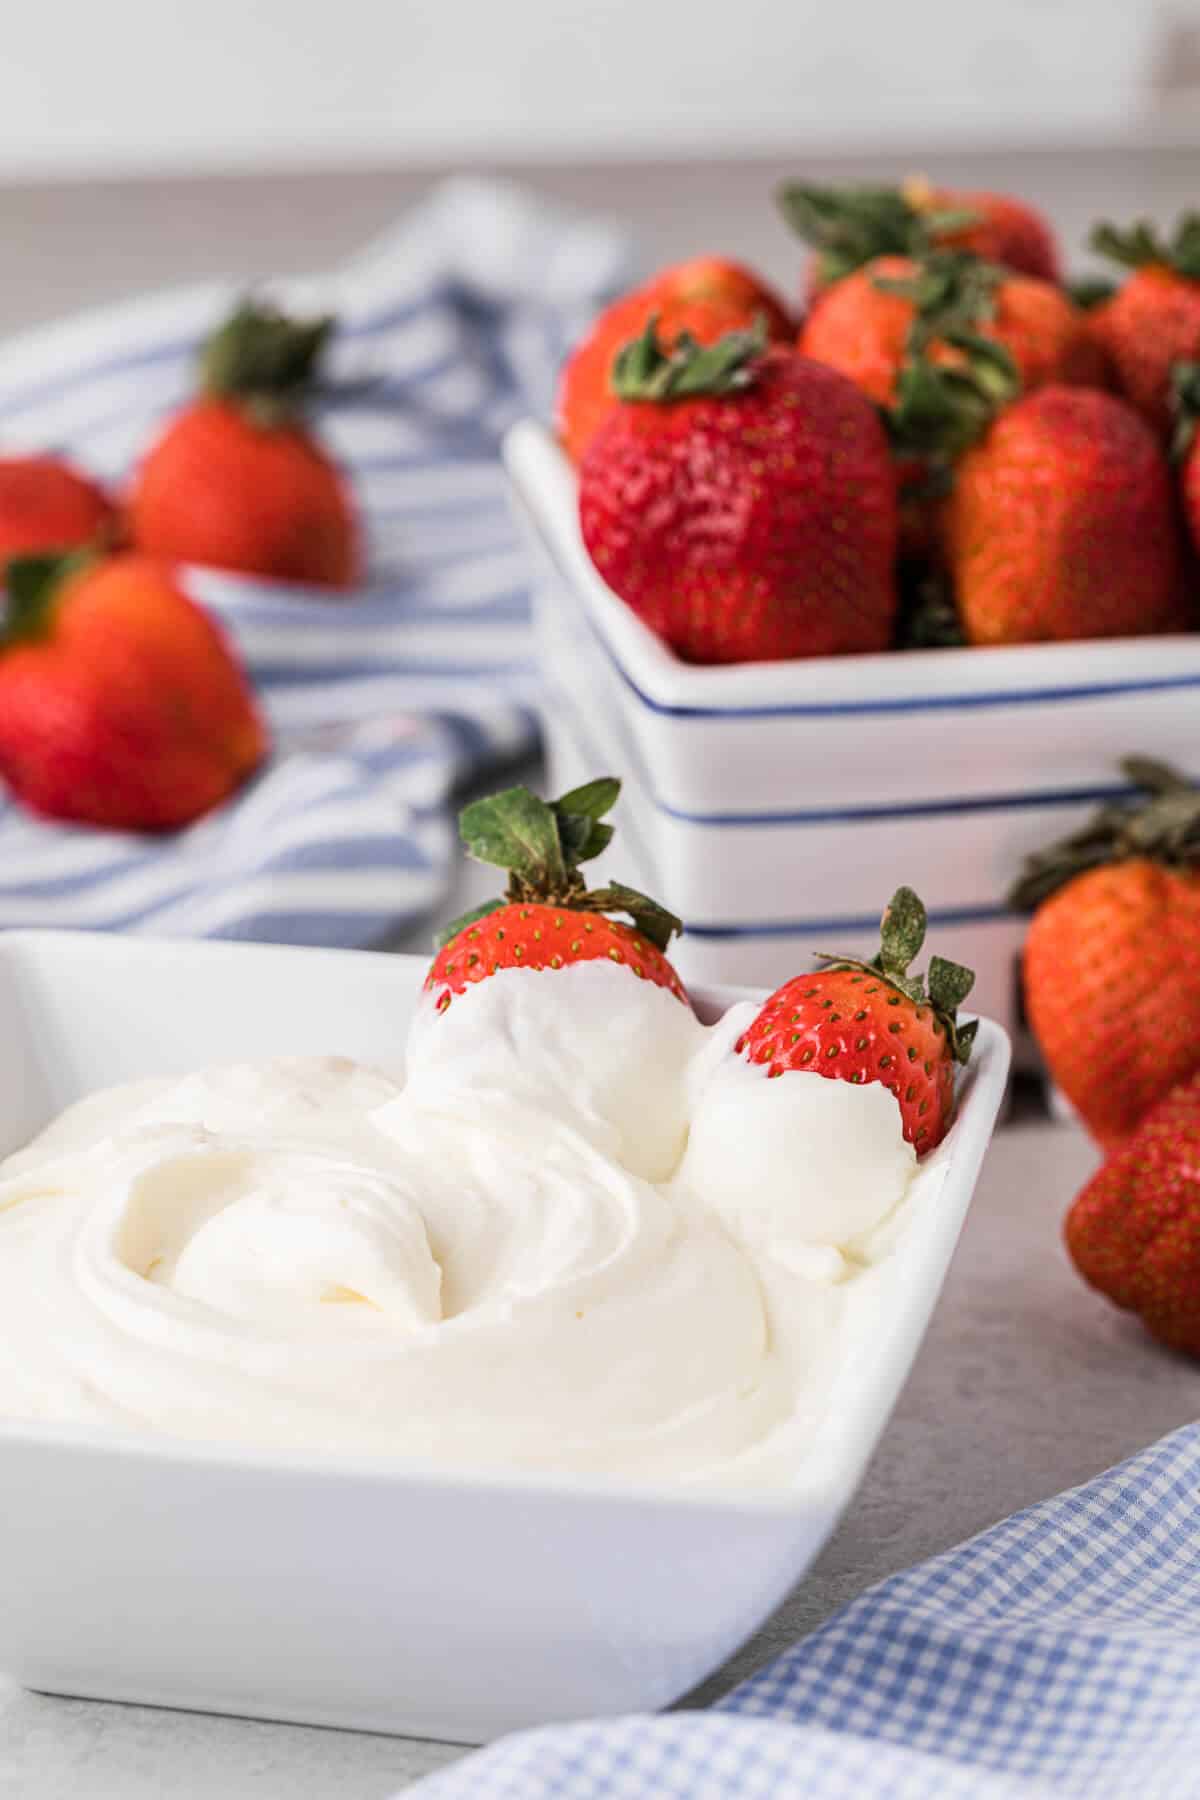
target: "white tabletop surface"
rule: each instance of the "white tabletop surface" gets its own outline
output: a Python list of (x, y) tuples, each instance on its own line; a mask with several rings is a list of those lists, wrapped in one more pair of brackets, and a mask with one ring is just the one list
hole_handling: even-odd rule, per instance
[[(1088, 1477), (1200, 1413), (1200, 1367), (1161, 1351), (1076, 1279), (1060, 1246), (1060, 1216), (1095, 1160), (1079, 1130), (1029, 1117), (998, 1134), (934, 1323), (880, 1450), (840, 1528), (798, 1590), (737, 1657), (693, 1698), (713, 1696), (882, 1576), (952, 1545), (1011, 1511)], [(425, 178), (382, 171), (309, 180), (0, 190), (0, 219), (21, 246), (0, 294), (0, 330), (150, 284), (224, 272), (320, 266), (368, 235), (410, 200)], [(380, 1800), (463, 1752), (451, 1746), (29, 1695), (0, 1680), (0, 1800), (275, 1800)], [(712, 241), (760, 258), (784, 279), (797, 260), (761, 199), (776, 169), (539, 171), (543, 184), (573, 200), (635, 217), (664, 256), (695, 248), (693, 219), (702, 202)], [(963, 184), (1007, 184), (1045, 198), (1074, 236), (1095, 192), (1104, 191), (1116, 216), (1149, 206), (1167, 214), (1194, 186), (1194, 158), (1166, 153), (1153, 158), (1009, 159), (955, 166)], [(449, 903), (457, 910), (480, 891), (473, 881)]]

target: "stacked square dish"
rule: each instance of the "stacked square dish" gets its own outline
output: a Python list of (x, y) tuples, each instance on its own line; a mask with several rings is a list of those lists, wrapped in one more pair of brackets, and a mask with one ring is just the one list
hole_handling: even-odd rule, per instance
[(1024, 928), (1004, 899), (1025, 855), (1075, 827), (1097, 801), (1125, 791), (1115, 764), (1126, 752), (1154, 756), (1200, 777), (1194, 722), (1200, 679), (1200, 635), (1189, 635), (711, 666), (687, 665), (641, 624), (598, 575), (581, 539), (575, 473), (548, 431), (529, 421), (512, 430), (504, 450), (511, 483), (539, 554), (537, 625), (552, 787), (559, 791), (603, 767), (622, 777), (622, 850), (648, 888), (668, 894), (687, 927), (675, 959), (687, 979), (772, 984), (817, 950), (873, 952), (881, 907), (899, 879), (920, 888), (945, 952), (978, 972), (972, 1003), (1011, 1028), (1018, 1011), (1016, 968)]

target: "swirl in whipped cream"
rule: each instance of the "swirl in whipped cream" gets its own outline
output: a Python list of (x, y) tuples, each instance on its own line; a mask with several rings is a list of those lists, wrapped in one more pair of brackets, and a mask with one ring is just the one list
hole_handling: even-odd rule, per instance
[(914, 1165), (891, 1095), (803, 1074), (772, 1082), (731, 1056), (744, 1011), (708, 1029), (673, 997), (604, 964), (559, 971), (501, 973), (461, 997), (441, 1016), (423, 1003), (411, 1029), (405, 1078), (330, 1057), (236, 1066), (91, 1096), (0, 1168), (0, 1412), (17, 1417), (104, 1424), (198, 1439), (393, 1455), (442, 1465), (592, 1471), (651, 1478), (709, 1476), (745, 1464), (794, 1417), (835, 1336), (841, 1296), (879, 1224), (902, 1203)]

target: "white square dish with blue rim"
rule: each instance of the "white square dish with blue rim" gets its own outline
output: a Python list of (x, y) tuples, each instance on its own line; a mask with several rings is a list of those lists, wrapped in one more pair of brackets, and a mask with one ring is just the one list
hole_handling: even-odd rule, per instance
[[(472, 1742), (532, 1723), (664, 1706), (714, 1669), (761, 1623), (813, 1561), (860, 1482), (919, 1346), (939, 1294), (994, 1125), (1009, 1065), (1005, 1034), (984, 1020), (951, 1131), (916, 1174), (904, 1229), (848, 1304), (868, 1309), (855, 1354), (837, 1358), (825, 1406), (786, 1486), (732, 1491), (575, 1477), (450, 1470), (392, 1459), (281, 1452), (0, 1418), (0, 1481), (6, 1502), (0, 1541), (0, 1671), (32, 1689)], [(17, 1149), (70, 1102), (111, 1083), (273, 1055), (343, 1053), (373, 1063), (397, 1059), (426, 970), (425, 959), (326, 950), (122, 939), (99, 934), (0, 934), (0, 1156)], [(698, 989), (696, 1010), (710, 1022), (742, 994)]]
[(881, 907), (901, 881), (916, 887), (927, 903), (935, 948), (978, 972), (972, 1003), (1012, 1030), (1018, 1011), (1016, 965), (1025, 926), (1004, 903), (1024, 855), (1075, 828), (1095, 803), (1126, 791), (1116, 762), (1131, 751), (1164, 759), (1200, 778), (1200, 635), (708, 666), (684, 664), (642, 624), (596, 573), (581, 538), (575, 473), (547, 429), (529, 420), (511, 430), (504, 449), (511, 485), (539, 557), (536, 615), (546, 737), (554, 789), (564, 789), (604, 767), (625, 781), (619, 812), (621, 859), (648, 889), (666, 894), (687, 927), (675, 958), (687, 979), (774, 985), (820, 949), (874, 954)]

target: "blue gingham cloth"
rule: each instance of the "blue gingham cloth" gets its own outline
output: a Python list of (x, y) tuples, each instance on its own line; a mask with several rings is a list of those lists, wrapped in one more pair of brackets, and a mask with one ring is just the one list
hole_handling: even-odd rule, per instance
[(1095, 1800), (1180, 1800), (1200, 1794), (1200, 1424), (1184, 1428), (1081, 1487), (1017, 1514), (958, 1548), (881, 1583), (748, 1681), (712, 1711), (592, 1722), (518, 1734), (416, 1785), (423, 1800), (746, 1800), (991, 1800), (1002, 1796), (1073, 1795)]
[[(366, 522), (369, 568), (364, 590), (348, 598), (192, 569), (184, 576), (190, 591), (222, 620), (243, 653), (274, 729), (277, 751), (269, 767), (232, 803), (178, 836), (153, 839), (36, 823), (0, 798), (0, 927), (31, 924), (357, 946), (379, 941), (429, 911), (443, 891), (455, 842), (447, 802), (454, 785), (533, 748), (535, 736), (527, 566), (508, 508), (496, 452), (501, 433), (522, 412), (547, 410), (561, 355), (604, 297), (627, 277), (625, 240), (614, 226), (562, 212), (511, 186), (463, 179), (446, 184), (396, 229), (327, 277), (270, 284), (271, 295), (298, 309), (335, 310), (341, 322), (328, 369), (335, 394), (316, 422), (352, 480)], [(0, 348), (0, 446), (5, 451), (56, 448), (107, 482), (121, 484), (159, 421), (190, 392), (196, 347), (246, 286), (219, 282), (140, 300), (29, 334)]]

